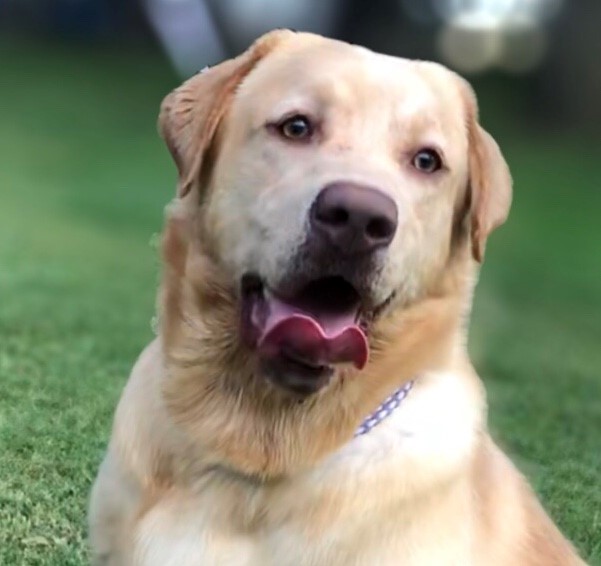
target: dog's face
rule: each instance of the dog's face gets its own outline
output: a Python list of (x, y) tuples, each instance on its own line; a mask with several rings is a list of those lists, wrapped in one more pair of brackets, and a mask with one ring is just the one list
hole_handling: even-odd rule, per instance
[(370, 328), (386, 310), (407, 307), (433, 289), (447, 266), (458, 240), (471, 245), (479, 261), (487, 234), (506, 217), (510, 199), (510, 180), (496, 144), (477, 125), (472, 94), (461, 79), (439, 65), (393, 58), (350, 45), (306, 34), (276, 32), (263, 39), (244, 55), (197, 76), (165, 101), (161, 121), (163, 133), (180, 169), (180, 198), (201, 211), (203, 245), (232, 283), (240, 313), (239, 337), (259, 356), (267, 378), (284, 389), (306, 395), (325, 386), (338, 364), (352, 364), (361, 369), (368, 361)]

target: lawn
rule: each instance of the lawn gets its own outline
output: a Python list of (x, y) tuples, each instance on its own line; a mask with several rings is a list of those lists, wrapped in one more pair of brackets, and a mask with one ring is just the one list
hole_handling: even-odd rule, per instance
[[(155, 243), (164, 207), (174, 192), (174, 169), (156, 133), (155, 120), (160, 99), (177, 81), (160, 54), (149, 50), (41, 45), (4, 39), (0, 44), (3, 84), (0, 96), (0, 463), (0, 565), (66, 565), (86, 563), (85, 514), (88, 493), (109, 435), (112, 413), (134, 358), (152, 335), (153, 300), (159, 274)], [(471, 354), (489, 390), (492, 431), (532, 482), (552, 516), (592, 564), (601, 564), (601, 265), (598, 225), (601, 208), (601, 145), (558, 136), (529, 134), (519, 123), (519, 110), (510, 96), (502, 116), (494, 89), (481, 89), (483, 115), (503, 147), (514, 172), (516, 197), (510, 223), (491, 240), (476, 299), (470, 342)]]

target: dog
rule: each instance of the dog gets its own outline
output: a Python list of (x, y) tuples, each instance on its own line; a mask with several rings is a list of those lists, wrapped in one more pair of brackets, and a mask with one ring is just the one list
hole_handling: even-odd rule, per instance
[(110, 443), (92, 491), (89, 514), (90, 539), (94, 564), (156, 566), (322, 566), (377, 565), (544, 566), (585, 564), (549, 518), (525, 480), (487, 433), (485, 393), (466, 352), (466, 335), (472, 297), (487, 238), (508, 216), (512, 193), (511, 174), (496, 142), (479, 124), (476, 98), (468, 82), (439, 64), (392, 57), (314, 34), (277, 30), (260, 37), (244, 54), (198, 73), (166, 97), (161, 106), (158, 126), (178, 170), (177, 195), (167, 208), (162, 243), (163, 272), (158, 298), (159, 332), (137, 361), (117, 408)]

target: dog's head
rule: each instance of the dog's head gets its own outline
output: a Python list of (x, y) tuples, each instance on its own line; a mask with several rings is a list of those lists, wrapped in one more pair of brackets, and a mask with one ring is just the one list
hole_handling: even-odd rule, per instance
[[(159, 126), (179, 170), (178, 193), (170, 221), (181, 225), (176, 238), (168, 223), (166, 253), (175, 278), (192, 280), (196, 264), (196, 289), (218, 281), (219, 291), (203, 304), (205, 309), (226, 302), (236, 320), (220, 316), (230, 335), (220, 346), (243, 349), (246, 363), (279, 389), (305, 396), (327, 388), (342, 367), (365, 367), (379, 322), (396, 312), (408, 310), (434, 294), (442, 294), (441, 285), (451, 268), (482, 260), (486, 238), (507, 216), (511, 198), (511, 183), (507, 167), (495, 142), (478, 124), (475, 97), (466, 82), (438, 64), (399, 59), (309, 34), (278, 31), (265, 35), (239, 57), (220, 64), (193, 77), (164, 99)], [(200, 311), (192, 314), (193, 291), (188, 292), (188, 306), (179, 305), (180, 321), (187, 318), (188, 331)], [(172, 291), (166, 301), (177, 302)]]

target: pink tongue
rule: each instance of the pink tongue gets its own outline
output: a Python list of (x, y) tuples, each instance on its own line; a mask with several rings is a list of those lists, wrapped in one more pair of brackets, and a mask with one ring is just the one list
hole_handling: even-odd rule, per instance
[(316, 315), (306, 312), (271, 297), (266, 300), (265, 309), (254, 309), (252, 315), (253, 323), (261, 329), (258, 344), (259, 352), (268, 357), (273, 357), (283, 354), (312, 366), (330, 365), (337, 363), (352, 363), (361, 370), (367, 362), (369, 350), (367, 338), (355, 321), (356, 313), (337, 315), (328, 314)]

